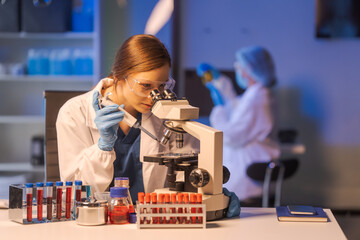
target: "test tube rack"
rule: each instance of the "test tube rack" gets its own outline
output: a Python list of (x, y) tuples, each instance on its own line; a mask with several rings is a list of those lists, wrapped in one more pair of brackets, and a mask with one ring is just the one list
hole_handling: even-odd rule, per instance
[[(206, 229), (206, 204), (177, 204), (173, 203), (167, 204), (142, 204), (137, 201), (136, 207), (137, 211), (137, 229), (156, 228), (201, 228)], [(191, 208), (196, 208), (196, 213), (191, 213)], [(171, 213), (170, 210), (175, 208), (177, 213)], [(183, 213), (179, 213), (177, 209), (183, 209)], [(171, 219), (175, 219), (175, 223), (170, 223)], [(156, 213), (153, 213), (152, 209), (156, 209)], [(189, 211), (185, 213), (184, 209), (188, 209)], [(160, 213), (159, 209), (166, 210), (161, 212)], [(160, 223), (160, 219), (163, 219), (163, 223)], [(164, 222), (164, 217), (167, 220)], [(198, 210), (202, 210), (199, 213)]]
[[(59, 220), (55, 217), (56, 201), (56, 197), (53, 197), (52, 204), (52, 216), (51, 220), (46, 219), (47, 213), (46, 197), (44, 194), (43, 205), (43, 217), (40, 222), (37, 218), (37, 202), (36, 187), (33, 187), (32, 192), (33, 192), (32, 196), (32, 221), (27, 221), (27, 200), (25, 184), (10, 184), (9, 187), (9, 208), (8, 215), (10, 220), (23, 224), (31, 224), (44, 223), (64, 221), (75, 220), (73, 212), (74, 208), (73, 207), (74, 202), (72, 197), (71, 213), (71, 217), (68, 219), (65, 218), (65, 213), (64, 211), (65, 207), (62, 203), (62, 216)], [(82, 201), (86, 201), (90, 200), (91, 190), (91, 185), (82, 185), (82, 197), (81, 195)], [(53, 196), (56, 196), (56, 188), (57, 187), (53, 186)]]

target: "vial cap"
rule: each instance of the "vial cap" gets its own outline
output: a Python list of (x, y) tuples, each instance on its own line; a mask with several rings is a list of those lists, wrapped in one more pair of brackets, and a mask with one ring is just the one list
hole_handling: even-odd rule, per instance
[(157, 203), (157, 193), (151, 193), (151, 199), (152, 203)]
[(26, 183), (25, 186), (27, 188), (32, 188), (34, 184), (32, 183)]
[(111, 187), (110, 190), (110, 197), (114, 198), (119, 197), (126, 197), (128, 196), (127, 191), (128, 193), (128, 189), (123, 187)]
[(166, 193), (168, 194), (165, 194), (165, 202), (168, 203), (170, 202), (170, 194)]
[(172, 193), (171, 196), (171, 201), (172, 203), (176, 203), (177, 201), (176, 197), (176, 193)]
[(140, 203), (144, 203), (144, 199), (145, 195), (144, 192), (139, 192), (138, 195), (138, 199)]
[(195, 193), (191, 193), (190, 196), (190, 202), (192, 203), (196, 203), (196, 194)]
[(136, 213), (130, 213), (129, 216), (129, 222), (132, 223), (136, 223), (137, 219)]
[(75, 186), (81, 186), (82, 185), (82, 181), (80, 180), (75, 180)]
[(165, 195), (161, 193), (159, 195), (159, 203), (163, 203), (164, 201)]
[(66, 181), (66, 186), (72, 186), (73, 184), (73, 182), (71, 181)]
[(150, 193), (146, 193), (145, 195), (145, 199), (146, 203), (150, 203), (151, 197), (150, 198)]
[(46, 186), (53, 186), (53, 182), (46, 182)]
[(56, 184), (56, 186), (63, 186), (63, 182), (59, 181), (57, 181)]
[(178, 196), (178, 201), (179, 203), (183, 203), (184, 199), (184, 197), (183, 193), (179, 193)]
[(42, 182), (37, 182), (36, 185), (36, 187), (43, 187), (44, 185), (44, 183)]
[(189, 203), (189, 194), (184, 194), (184, 201), (185, 203)]
[(201, 193), (197, 193), (196, 196), (197, 203), (202, 203), (202, 194)]

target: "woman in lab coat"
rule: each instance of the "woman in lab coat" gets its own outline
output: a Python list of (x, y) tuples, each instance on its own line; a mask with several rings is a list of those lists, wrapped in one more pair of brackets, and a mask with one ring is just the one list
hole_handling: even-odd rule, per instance
[(253, 46), (240, 49), (236, 53), (236, 61), (234, 65), (236, 73), (237, 84), (246, 91), (241, 96), (237, 96), (233, 88), (230, 80), (225, 76), (219, 74), (214, 68), (207, 64), (201, 64), (198, 68), (198, 75), (203, 76), (205, 72), (210, 72), (214, 79), (206, 85), (210, 91), (215, 106), (212, 110), (210, 116), (210, 122), (213, 127), (223, 131), (223, 140), (224, 146), (223, 150), (224, 164), (229, 168), (231, 175), (229, 181), (224, 186), (230, 189), (236, 193), (240, 200), (262, 195), (262, 188), (260, 184), (251, 180), (246, 174), (246, 170), (249, 165), (255, 162), (266, 162), (279, 157), (280, 153), (279, 147), (275, 138), (275, 125), (273, 113), (273, 98), (270, 88), (276, 84), (275, 68), (273, 61), (267, 50), (258, 46)]
[[(60, 176), (62, 181), (82, 180), (84, 184), (90, 184), (94, 192), (103, 192), (109, 187), (115, 177), (129, 177), (130, 183), (130, 192), (134, 202), (137, 198), (137, 192), (151, 192), (158, 188), (163, 188), (168, 167), (161, 166), (157, 163), (143, 163), (139, 160), (146, 155), (155, 154), (172, 150), (176, 152), (171, 141), (166, 147), (161, 145), (138, 129), (129, 127), (123, 120), (124, 112), (118, 110), (119, 105), (136, 118), (141, 121), (141, 125), (160, 139), (163, 132), (162, 121), (150, 113), (152, 99), (148, 96), (153, 89), (159, 89), (170, 88), (174, 81), (169, 75), (171, 64), (171, 59), (164, 45), (155, 37), (151, 35), (135, 35), (124, 42), (118, 51), (109, 77), (101, 80), (94, 89), (82, 95), (72, 98), (63, 105), (59, 112), (56, 124), (57, 132)], [(185, 133), (184, 140), (184, 146), (181, 151), (198, 150), (198, 140)], [(98, 97), (109, 93), (114, 105), (100, 107)]]

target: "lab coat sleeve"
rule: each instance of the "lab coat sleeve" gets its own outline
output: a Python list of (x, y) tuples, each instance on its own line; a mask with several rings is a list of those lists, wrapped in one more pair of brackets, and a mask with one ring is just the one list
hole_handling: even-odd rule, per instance
[(223, 138), (224, 144), (235, 147), (244, 147), (249, 143), (257, 140), (264, 140), (270, 133), (273, 125), (273, 121), (270, 108), (267, 103), (262, 103), (260, 100), (255, 102), (252, 102), (233, 108), (226, 106), (215, 106), (210, 115), (210, 121), (212, 126), (217, 129), (223, 131)]
[(70, 100), (60, 109), (56, 123), (58, 144), (58, 149), (60, 176), (62, 181), (67, 181), (82, 180), (84, 184), (89, 184), (93, 188), (92, 192), (104, 192), (111, 182), (113, 177), (113, 163), (116, 157), (114, 150), (110, 151), (103, 151), (99, 149), (97, 144), (98, 138), (93, 136), (98, 131), (86, 125), (86, 123), (84, 111), (85, 107), (75, 101)]

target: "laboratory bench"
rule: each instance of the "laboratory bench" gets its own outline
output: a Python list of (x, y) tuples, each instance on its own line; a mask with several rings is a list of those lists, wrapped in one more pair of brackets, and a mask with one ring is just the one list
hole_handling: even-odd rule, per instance
[(340, 240), (346, 238), (330, 209), (325, 209), (330, 221), (326, 223), (312, 222), (278, 222), (275, 208), (242, 208), (240, 216), (234, 218), (217, 221), (207, 222), (206, 229), (137, 229), (136, 224), (117, 225), (85, 226), (77, 225), (75, 221), (71, 221), (24, 225), (8, 220), (8, 209), (0, 209), (0, 233), (1, 239), (22, 239), (26, 240), (37, 239), (47, 239), (52, 240), (59, 239), (63, 240), (80, 239), (155, 239), (164, 239), (168, 240), (185, 239), (244, 239), (248, 240), (255, 239), (274, 239), (278, 240), (285, 239), (290, 239), (294, 240), (301, 239), (315, 239)]

